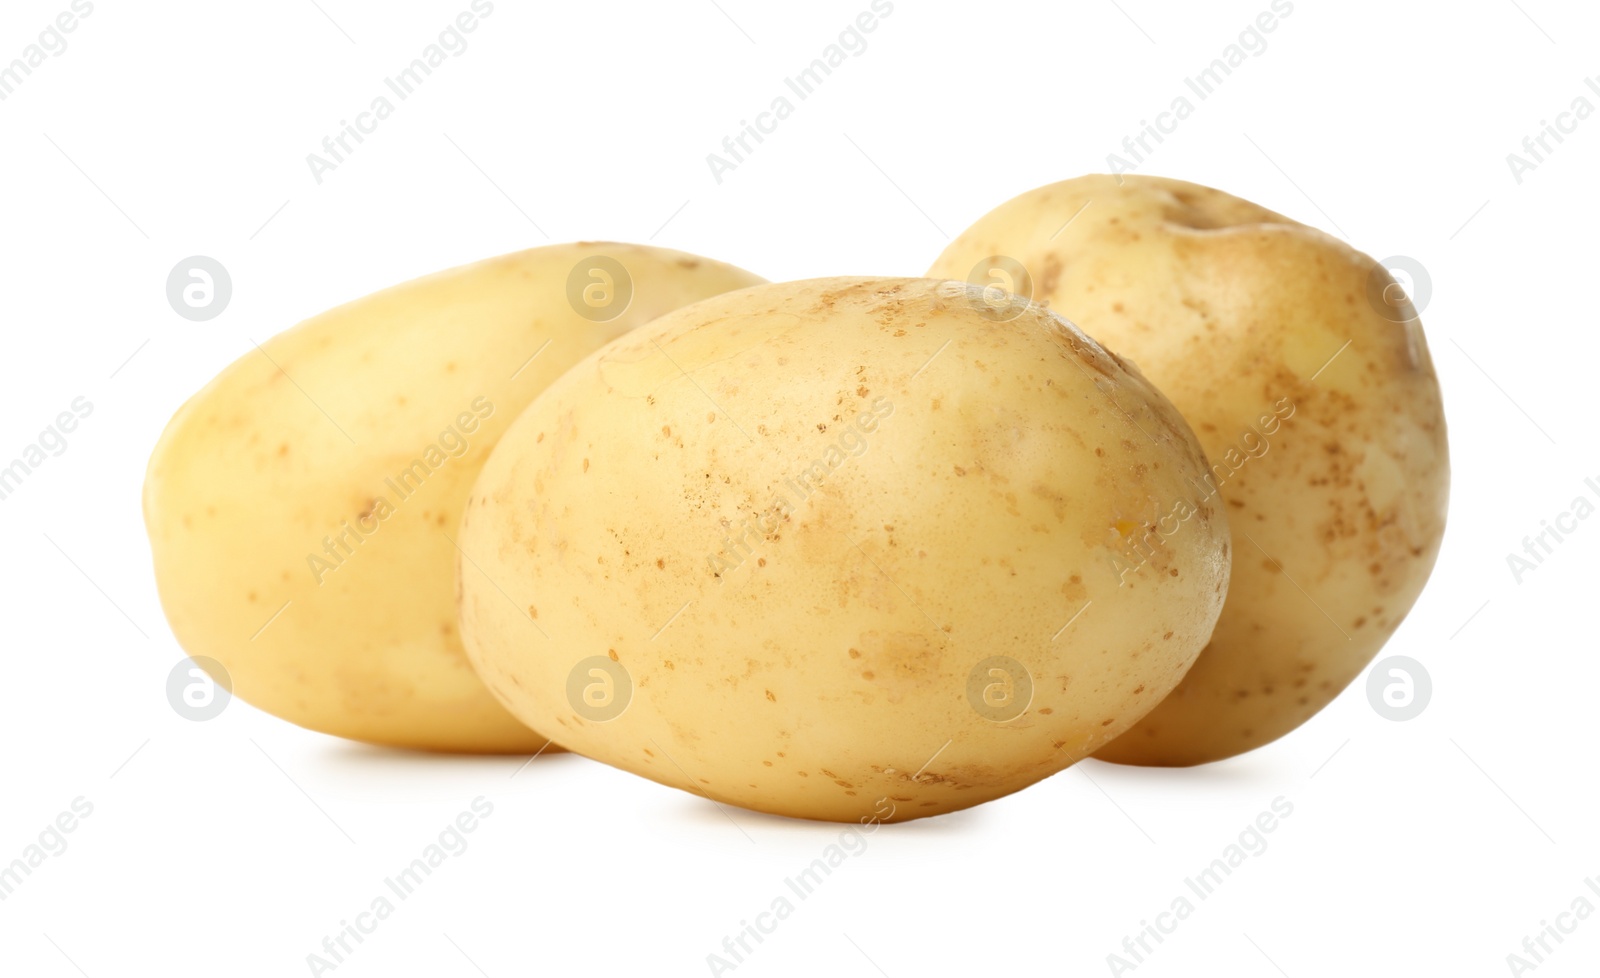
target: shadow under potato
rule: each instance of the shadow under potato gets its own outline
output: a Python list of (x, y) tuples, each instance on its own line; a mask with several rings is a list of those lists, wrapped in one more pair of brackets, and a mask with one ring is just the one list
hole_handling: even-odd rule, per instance
[(729, 830), (775, 832), (798, 838), (812, 837), (823, 844), (852, 829), (864, 836), (870, 836), (880, 831), (926, 835), (959, 835), (969, 832), (984, 816), (979, 806), (933, 817), (922, 817), (909, 821), (890, 821), (874, 823), (838, 822), (782, 816), (743, 808), (673, 789), (677, 797), (675, 803), (664, 807), (664, 813), (669, 820), (688, 826), (717, 825)]
[(536, 755), (494, 754), (469, 754), (412, 750), (330, 738), (329, 748), (316, 754), (316, 768), (324, 775), (347, 778), (354, 781), (397, 774), (459, 772), (466, 772), (474, 779), (509, 779), (518, 772), (553, 763), (578, 763), (582, 758), (554, 745)]

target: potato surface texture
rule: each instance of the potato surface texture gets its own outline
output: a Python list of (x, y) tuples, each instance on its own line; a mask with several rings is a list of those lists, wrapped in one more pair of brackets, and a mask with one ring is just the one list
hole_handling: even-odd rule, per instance
[[(696, 303), (617, 340), (563, 376), (514, 423), (486, 465), (462, 521), (462, 633), (479, 674), (519, 718), (566, 747), (673, 787), (765, 813), (838, 821), (900, 821), (951, 812), (1014, 792), (1070, 765), (1130, 726), (1175, 685), (1208, 636), (1223, 599), (1229, 564), (1226, 515), (1205, 503), (1176, 518), (1206, 470), (1201, 450), (1179, 414), (1144, 380), (1055, 314), (1022, 304), (995, 318), (980, 291), (935, 280), (836, 278), (758, 287)], [(1115, 560), (1148, 534), (1147, 564), (1119, 581)], [(1147, 533), (1164, 519), (1170, 534)]]
[(1147, 765), (1190, 765), (1234, 756), (1272, 741), (1307, 721), (1360, 674), (1410, 611), (1432, 570), (1443, 534), (1449, 479), (1447, 441), (1440, 391), (1417, 312), (1385, 267), (1329, 235), (1217, 190), (1175, 180), (1126, 175), (1081, 177), (1024, 193), (980, 219), (947, 248), (929, 274), (965, 279), (1001, 275), (1130, 360), (1179, 408), (1201, 439), (1211, 464), (1210, 486), (1225, 501), (1235, 540), (1229, 597), (1211, 642), (1175, 692), (1135, 728), (1097, 753), (1101, 759)]
[(491, 447), (517, 414), (561, 372), (619, 334), (687, 302), (762, 281), (740, 269), (677, 252), (631, 245), (572, 244), (532, 249), (408, 282), (314, 317), (239, 358), (175, 414), (150, 459), (143, 501), (159, 593), (176, 638), (191, 655), (213, 658), (226, 667), (235, 694), (259, 708), (313, 730), (383, 745), (445, 751), (536, 752), (548, 741), (519, 723), (490, 696), (465, 659), (455, 616), (455, 535), (467, 494)]

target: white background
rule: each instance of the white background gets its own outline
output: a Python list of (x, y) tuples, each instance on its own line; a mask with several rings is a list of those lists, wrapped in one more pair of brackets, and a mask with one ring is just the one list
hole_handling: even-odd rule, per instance
[[(0, 509), (5, 644), (0, 667), (0, 863), (10, 862), (80, 795), (94, 812), (0, 907), (0, 973), (22, 976), (291, 975), (479, 795), (495, 809), (453, 858), (335, 971), (343, 976), (695, 975), (840, 829), (729, 810), (576, 757), (437, 759), (363, 747), (306, 732), (236, 702), (218, 720), (193, 724), (168, 707), (163, 683), (180, 656), (157, 603), (138, 500), (145, 462), (163, 424), (186, 396), (257, 341), (325, 308), (423, 273), (555, 240), (641, 240), (718, 257), (777, 280), (836, 274), (919, 274), (957, 231), (1006, 198), (1040, 184), (1094, 171), (1268, 6), (1267, 0), (935, 3), (901, 0), (852, 58), (719, 185), (705, 159), (868, 6), (867, 0), (524, 3), (502, 0), (455, 56), (319, 186), (305, 160), (467, 6), (469, 0), (97, 3), (61, 52), (0, 103), (0, 460), (8, 462), (79, 395), (95, 412)], [(1089, 762), (981, 809), (879, 830), (733, 972), (745, 976), (1092, 975), (1280, 795), (1294, 810), (1255, 855), (1136, 969), (1144, 976), (1500, 975), (1519, 946), (1600, 878), (1595, 612), (1600, 518), (1589, 520), (1519, 585), (1505, 560), (1597, 480), (1595, 270), (1600, 117), (1587, 120), (1518, 184), (1505, 157), (1581, 94), (1600, 65), (1600, 11), (1554, 0), (1472, 0), (1459, 4), (1296, 0), (1291, 16), (1138, 170), (1212, 184), (1338, 234), (1376, 257), (1414, 256), (1433, 281), (1423, 316), (1446, 396), (1454, 470), (1449, 530), (1432, 583), (1387, 650), (1425, 663), (1435, 696), (1420, 718), (1398, 724), (1377, 716), (1359, 683), (1294, 735), (1248, 756), (1194, 770), (1142, 770)], [(176, 317), (163, 294), (170, 269), (199, 253), (232, 271), (232, 305), (208, 324)], [(0, 64), (20, 55), (68, 0), (8, 0), (0, 10)], [(1600, 914), (1579, 922), (1536, 975), (1593, 975), (1600, 964)]]

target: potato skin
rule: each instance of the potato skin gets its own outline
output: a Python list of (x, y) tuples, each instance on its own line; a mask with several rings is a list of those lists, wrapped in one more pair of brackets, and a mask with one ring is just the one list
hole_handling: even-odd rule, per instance
[[(177, 412), (152, 453), (143, 496), (159, 594), (176, 638), (190, 654), (215, 658), (231, 673), (234, 694), (264, 710), (313, 730), (377, 744), (441, 751), (529, 752), (548, 743), (496, 704), (466, 661), (455, 622), (454, 537), (468, 491), (495, 441), (526, 404), (564, 369), (626, 330), (689, 301), (763, 281), (743, 270), (678, 252), (632, 245), (588, 243), (544, 247), (484, 261), (399, 285), (312, 318), (239, 358)], [(599, 258), (618, 261), (631, 279), (631, 302), (620, 312), (569, 303), (569, 278), (577, 264)]]
[(1098, 340), (1132, 360), (1181, 410), (1204, 444), (1236, 537), (1229, 597), (1209, 646), (1175, 692), (1134, 729), (1097, 753), (1104, 760), (1151, 765), (1189, 765), (1227, 758), (1269, 743), (1308, 720), (1360, 674), (1408, 613), (1430, 575), (1443, 535), (1449, 481), (1447, 440), (1440, 391), (1416, 309), (1380, 307), (1374, 300), (1392, 280), (1382, 266), (1337, 239), (1221, 191), (1175, 180), (1127, 175), (1082, 177), (1027, 192), (984, 216), (950, 245), (929, 274), (961, 278), (1005, 255), (1029, 271), (1035, 299), (1070, 317)]
[[(1228, 537), (1223, 511), (1206, 503), (1153, 545), (1150, 564), (1120, 584), (1112, 560), (1135, 534), (1193, 493), (1204, 457), (1180, 416), (1147, 382), (1060, 318), (1032, 305), (1002, 323), (983, 318), (976, 289), (934, 280), (840, 278), (762, 286), (690, 305), (612, 343), (560, 379), (511, 426), (482, 472), (463, 519), (461, 621), (468, 652), (485, 681), (519, 718), (564, 746), (664, 784), (767, 813), (837, 821), (900, 821), (954, 811), (1014, 792), (1072, 764), (1129, 726), (1175, 685), (1209, 635), (1226, 590)], [(593, 658), (626, 671), (613, 688), (632, 692), (620, 717), (594, 717), (568, 683)], [(1032, 682), (1024, 704), (1020, 675), (999, 718), (977, 713), (990, 674), (973, 669), (994, 655), (1014, 659)]]

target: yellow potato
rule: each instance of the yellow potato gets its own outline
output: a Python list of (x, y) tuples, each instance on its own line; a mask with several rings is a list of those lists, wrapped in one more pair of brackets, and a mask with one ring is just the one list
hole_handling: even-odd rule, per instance
[(1186, 765), (1226, 758), (1268, 743), (1310, 719), (1364, 669), (1410, 610), (1432, 570), (1443, 534), (1448, 486), (1446, 433), (1439, 388), (1417, 313), (1385, 268), (1335, 238), (1222, 192), (1179, 181), (1137, 176), (1089, 176), (1033, 190), (998, 207), (962, 234), (933, 265), (930, 275), (998, 281), (1030, 293), (1138, 366), (1174, 403), (1197, 432), (1212, 464), (1208, 488), (1226, 502), (1236, 541), (1228, 599), (1209, 645), (1175, 692), (1129, 733), (1098, 752), (1101, 759), (1137, 764)]
[(674, 251), (631, 245), (587, 243), (537, 248), (445, 272), (394, 287), (310, 319), (240, 358), (177, 411), (151, 457), (143, 499), (159, 591), (175, 636), (189, 654), (217, 659), (230, 673), (235, 694), (263, 710), (315, 730), (379, 744), (448, 751), (518, 752), (540, 749), (547, 741), (515, 721), (486, 691), (465, 660), (455, 620), (453, 536), (468, 492), (491, 447), (517, 414), (561, 372), (615, 336), (687, 302), (763, 281), (736, 268)]
[[(758, 287), (696, 303), (614, 342), (560, 379), (512, 425), (484, 468), (462, 520), (462, 633), (479, 674), (516, 716), (564, 746), (662, 783), (768, 813), (842, 821), (897, 821), (950, 812), (1014, 792), (1072, 764), (1132, 724), (1174, 686), (1206, 640), (1223, 600), (1228, 567), (1226, 518), (1219, 507), (1187, 508), (1205, 459), (1179, 414), (1141, 377), (1057, 316), (1025, 304), (994, 317), (978, 290), (933, 280), (840, 278)], [(1144, 537), (1151, 560), (1120, 585), (1114, 561)]]

